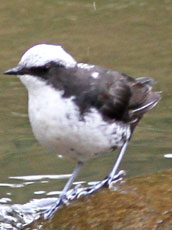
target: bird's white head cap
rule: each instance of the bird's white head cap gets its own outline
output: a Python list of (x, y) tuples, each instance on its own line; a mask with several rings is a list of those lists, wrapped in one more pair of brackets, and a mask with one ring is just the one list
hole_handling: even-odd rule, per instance
[(67, 68), (71, 68), (75, 66), (77, 62), (76, 61), (72, 56), (65, 51), (62, 47), (58, 45), (43, 44), (39, 44), (32, 47), (24, 53), (19, 63), (19, 66), (22, 66), (27, 68), (34, 67), (43, 66), (50, 62), (54, 62), (59, 64), (62, 65)]

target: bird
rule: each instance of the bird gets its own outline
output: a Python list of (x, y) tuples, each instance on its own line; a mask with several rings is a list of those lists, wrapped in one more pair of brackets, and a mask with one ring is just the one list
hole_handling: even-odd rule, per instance
[(77, 62), (60, 44), (36, 44), (27, 50), (23, 55), (17, 66), (4, 72), (7, 75), (17, 75), (28, 91), (28, 114), (33, 133), (38, 142), (49, 151), (74, 159), (77, 163), (76, 167), (60, 195), (57, 203), (48, 212), (48, 217), (53, 216), (58, 207), (63, 201), (82, 167), (87, 160), (118, 149), (120, 150), (118, 158), (111, 172), (108, 176), (106, 182), (112, 181), (117, 172), (117, 170), (125, 152), (129, 141), (135, 128), (144, 114), (156, 106), (161, 98), (161, 92), (151, 90), (154, 83), (153, 78), (145, 77), (134, 78), (124, 73), (118, 72), (105, 67), (85, 63)]

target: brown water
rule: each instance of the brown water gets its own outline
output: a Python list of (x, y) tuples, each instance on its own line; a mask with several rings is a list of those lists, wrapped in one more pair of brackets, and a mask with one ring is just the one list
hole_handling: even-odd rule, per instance
[[(79, 61), (102, 65), (128, 74), (135, 77), (142, 76), (152, 76), (157, 82), (156, 88), (163, 91), (163, 97), (158, 106), (145, 116), (136, 130), (121, 166), (121, 168), (126, 170), (128, 176), (132, 176), (150, 173), (163, 169), (172, 167), (172, 160), (163, 158), (164, 154), (172, 152), (172, 82), (171, 78), (172, 72), (172, 3), (168, 0), (159, 1), (155, 0), (100, 0), (94, 1), (84, 0), (48, 1), (18, 0), (14, 1), (8, 0), (1, 0), (0, 9), (0, 48), (1, 54), (0, 73), (16, 65), (24, 51), (34, 44), (41, 43), (59, 43)], [(66, 180), (55, 180), (51, 178), (41, 177), (37, 180), (33, 177), (29, 179), (24, 178), (14, 179), (9, 177), (36, 175), (68, 174), (72, 172), (75, 163), (68, 159), (56, 159), (55, 154), (50, 154), (41, 148), (33, 136), (27, 117), (27, 97), (26, 90), (15, 76), (5, 76), (1, 73), (0, 83), (0, 181), (0, 203), (9, 205), (18, 203), (23, 204), (35, 198), (51, 197), (48, 192), (61, 190)], [(86, 181), (99, 180), (107, 175), (112, 167), (114, 160), (114, 154), (108, 154), (98, 159), (90, 160), (83, 169), (78, 179)]]

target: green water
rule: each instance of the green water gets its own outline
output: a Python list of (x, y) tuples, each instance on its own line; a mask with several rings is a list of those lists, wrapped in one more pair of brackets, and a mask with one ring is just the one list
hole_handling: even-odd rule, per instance
[[(1, 56), (0, 65), (0, 73), (16, 65), (25, 50), (37, 43), (59, 43), (74, 56), (78, 61), (101, 65), (123, 72), (135, 77), (142, 76), (152, 76), (157, 82), (156, 89), (163, 91), (162, 99), (156, 108), (146, 115), (136, 130), (131, 141), (121, 168), (126, 170), (128, 176), (145, 174), (172, 167), (172, 160), (163, 158), (164, 154), (172, 152), (172, 79), (172, 2), (167, 0), (99, 0), (95, 1), (77, 0), (63, 1), (53, 0), (49, 1), (43, 0), (39, 1), (31, 0), (1, 0), (0, 9), (0, 52)], [(26, 90), (15, 76), (5, 76), (1, 73), (0, 80), (0, 183), (15, 183), (7, 177), (14, 176), (71, 173), (76, 163), (68, 159), (56, 159), (56, 155), (47, 152), (39, 146), (32, 133), (27, 116), (27, 97)], [(24, 203), (37, 196), (32, 193), (38, 190), (52, 191), (61, 189), (65, 181), (53, 181), (43, 184), (37, 183), (20, 188), (0, 187), (0, 193), (1, 197), (9, 196), (13, 203)], [(115, 154), (108, 154), (98, 159), (90, 160), (83, 169), (78, 179), (87, 181), (98, 180), (105, 177), (112, 167)]]

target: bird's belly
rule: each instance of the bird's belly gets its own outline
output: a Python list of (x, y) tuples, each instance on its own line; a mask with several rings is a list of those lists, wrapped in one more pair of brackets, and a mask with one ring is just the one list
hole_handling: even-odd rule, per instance
[(101, 116), (96, 109), (92, 109), (81, 118), (78, 106), (74, 102), (72, 97), (70, 98), (62, 98), (59, 94), (49, 100), (48, 97), (41, 102), (34, 97), (29, 97), (29, 116), (33, 132), (39, 143), (49, 150), (57, 152), (57, 154), (63, 155), (83, 161), (87, 160), (87, 159), (108, 151), (114, 146), (119, 147), (124, 143), (124, 139), (129, 138), (130, 132), (128, 125), (126, 125), (119, 123), (115, 123), (109, 124), (103, 120)]

